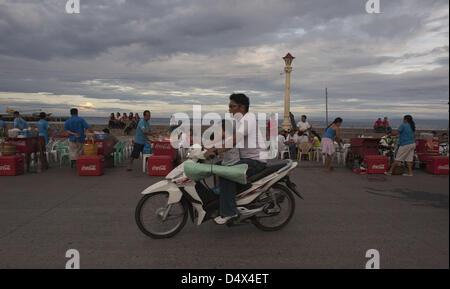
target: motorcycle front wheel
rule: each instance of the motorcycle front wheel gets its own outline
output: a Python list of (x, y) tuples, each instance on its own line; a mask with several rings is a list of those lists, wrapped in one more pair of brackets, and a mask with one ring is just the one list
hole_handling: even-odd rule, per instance
[(152, 194), (144, 195), (136, 207), (135, 216), (136, 223), (141, 231), (148, 236), (155, 239), (170, 238), (177, 234), (185, 226), (188, 216), (188, 207), (186, 203), (181, 201), (177, 203), (168, 205), (169, 192), (159, 192)]
[[(266, 207), (264, 211), (253, 217), (252, 223), (259, 229), (265, 231), (276, 231), (281, 229), (289, 222), (292, 217), (295, 210), (295, 201), (294, 197), (288, 188), (287, 189), (284, 185), (276, 184), (270, 188), (271, 194), (266, 195), (265, 198), (267, 198), (267, 203)], [(276, 200), (276, 205), (273, 199), (274, 196)]]

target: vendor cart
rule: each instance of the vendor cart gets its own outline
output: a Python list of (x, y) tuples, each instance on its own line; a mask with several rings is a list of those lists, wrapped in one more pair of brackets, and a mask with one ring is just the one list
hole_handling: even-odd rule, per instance
[[(30, 171), (30, 166), (31, 156), (34, 152), (35, 157), (39, 157), (41, 164), (41, 170), (44, 170), (48, 168), (48, 164), (45, 155), (45, 136), (36, 136), (38, 137), (14, 138), (7, 138), (6, 145), (15, 146), (17, 153), (21, 153), (25, 155), (25, 163), (27, 171)], [(37, 162), (37, 159), (34, 160)]]

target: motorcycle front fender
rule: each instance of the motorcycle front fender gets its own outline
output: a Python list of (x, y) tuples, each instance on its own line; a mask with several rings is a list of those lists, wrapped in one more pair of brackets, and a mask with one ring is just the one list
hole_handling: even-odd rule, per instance
[(145, 195), (160, 192), (168, 192), (169, 194), (168, 204), (172, 204), (180, 202), (182, 195), (182, 193), (178, 187), (170, 181), (168, 180), (164, 180), (152, 185), (140, 193), (143, 195)]

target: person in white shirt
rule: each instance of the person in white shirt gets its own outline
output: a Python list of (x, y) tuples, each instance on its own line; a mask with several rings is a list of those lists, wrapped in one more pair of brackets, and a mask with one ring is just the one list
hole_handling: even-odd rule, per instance
[[(248, 164), (247, 177), (257, 174), (265, 168), (266, 159), (269, 155), (268, 150), (264, 148), (265, 141), (259, 128), (256, 122), (256, 118), (254, 114), (249, 112), (249, 98), (244, 94), (233, 94), (230, 96), (229, 111), (236, 120), (236, 133), (233, 139), (233, 146), (239, 149), (240, 160), (237, 164)], [(220, 178), (220, 215), (213, 220), (218, 224), (225, 224), (231, 219), (238, 216), (238, 212), (236, 205), (235, 197), (237, 190), (237, 183), (224, 178)], [(217, 155), (231, 149), (229, 148), (211, 148), (203, 155), (207, 158), (213, 155)]]
[(287, 131), (285, 130), (281, 130), (278, 136), (278, 147), (280, 152), (282, 151), (286, 151), (290, 143), (287, 138), (288, 136)]
[(311, 126), (307, 120), (307, 119), (306, 115), (302, 115), (301, 120), (302, 121), (299, 121), (297, 125), (299, 130), (299, 131), (303, 132), (307, 132), (311, 127)]

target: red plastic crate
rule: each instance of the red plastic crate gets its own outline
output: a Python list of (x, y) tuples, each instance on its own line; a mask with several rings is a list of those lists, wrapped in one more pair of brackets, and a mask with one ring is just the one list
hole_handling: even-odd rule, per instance
[(384, 174), (388, 169), (388, 163), (389, 161), (387, 156), (379, 156), (371, 155), (369, 156), (365, 156), (364, 161), (366, 165), (368, 174)]
[(418, 153), (417, 155), (419, 159), (420, 162), (423, 163), (427, 163), (427, 162), (429, 158), (439, 156), (438, 153)]
[(427, 163), (427, 172), (437, 175), (448, 175), (449, 173), (449, 157), (445, 156), (436, 156), (428, 158)]
[(99, 176), (103, 175), (104, 167), (104, 157), (102, 156), (80, 156), (77, 160), (78, 175), (81, 176)]
[(153, 155), (149, 157), (148, 157), (147, 161), (148, 167), (148, 172), (150, 176), (166, 176), (173, 168), (173, 160), (171, 156), (163, 155)]
[(176, 152), (174, 148), (172, 146), (170, 141), (163, 141), (161, 142), (154, 142), (153, 145), (154, 143), (153, 151), (154, 155), (160, 156), (162, 155), (169, 156), (173, 159), (175, 159)]
[(0, 176), (16, 176), (24, 173), (24, 157), (21, 155), (14, 155), (12, 156), (0, 156)]

